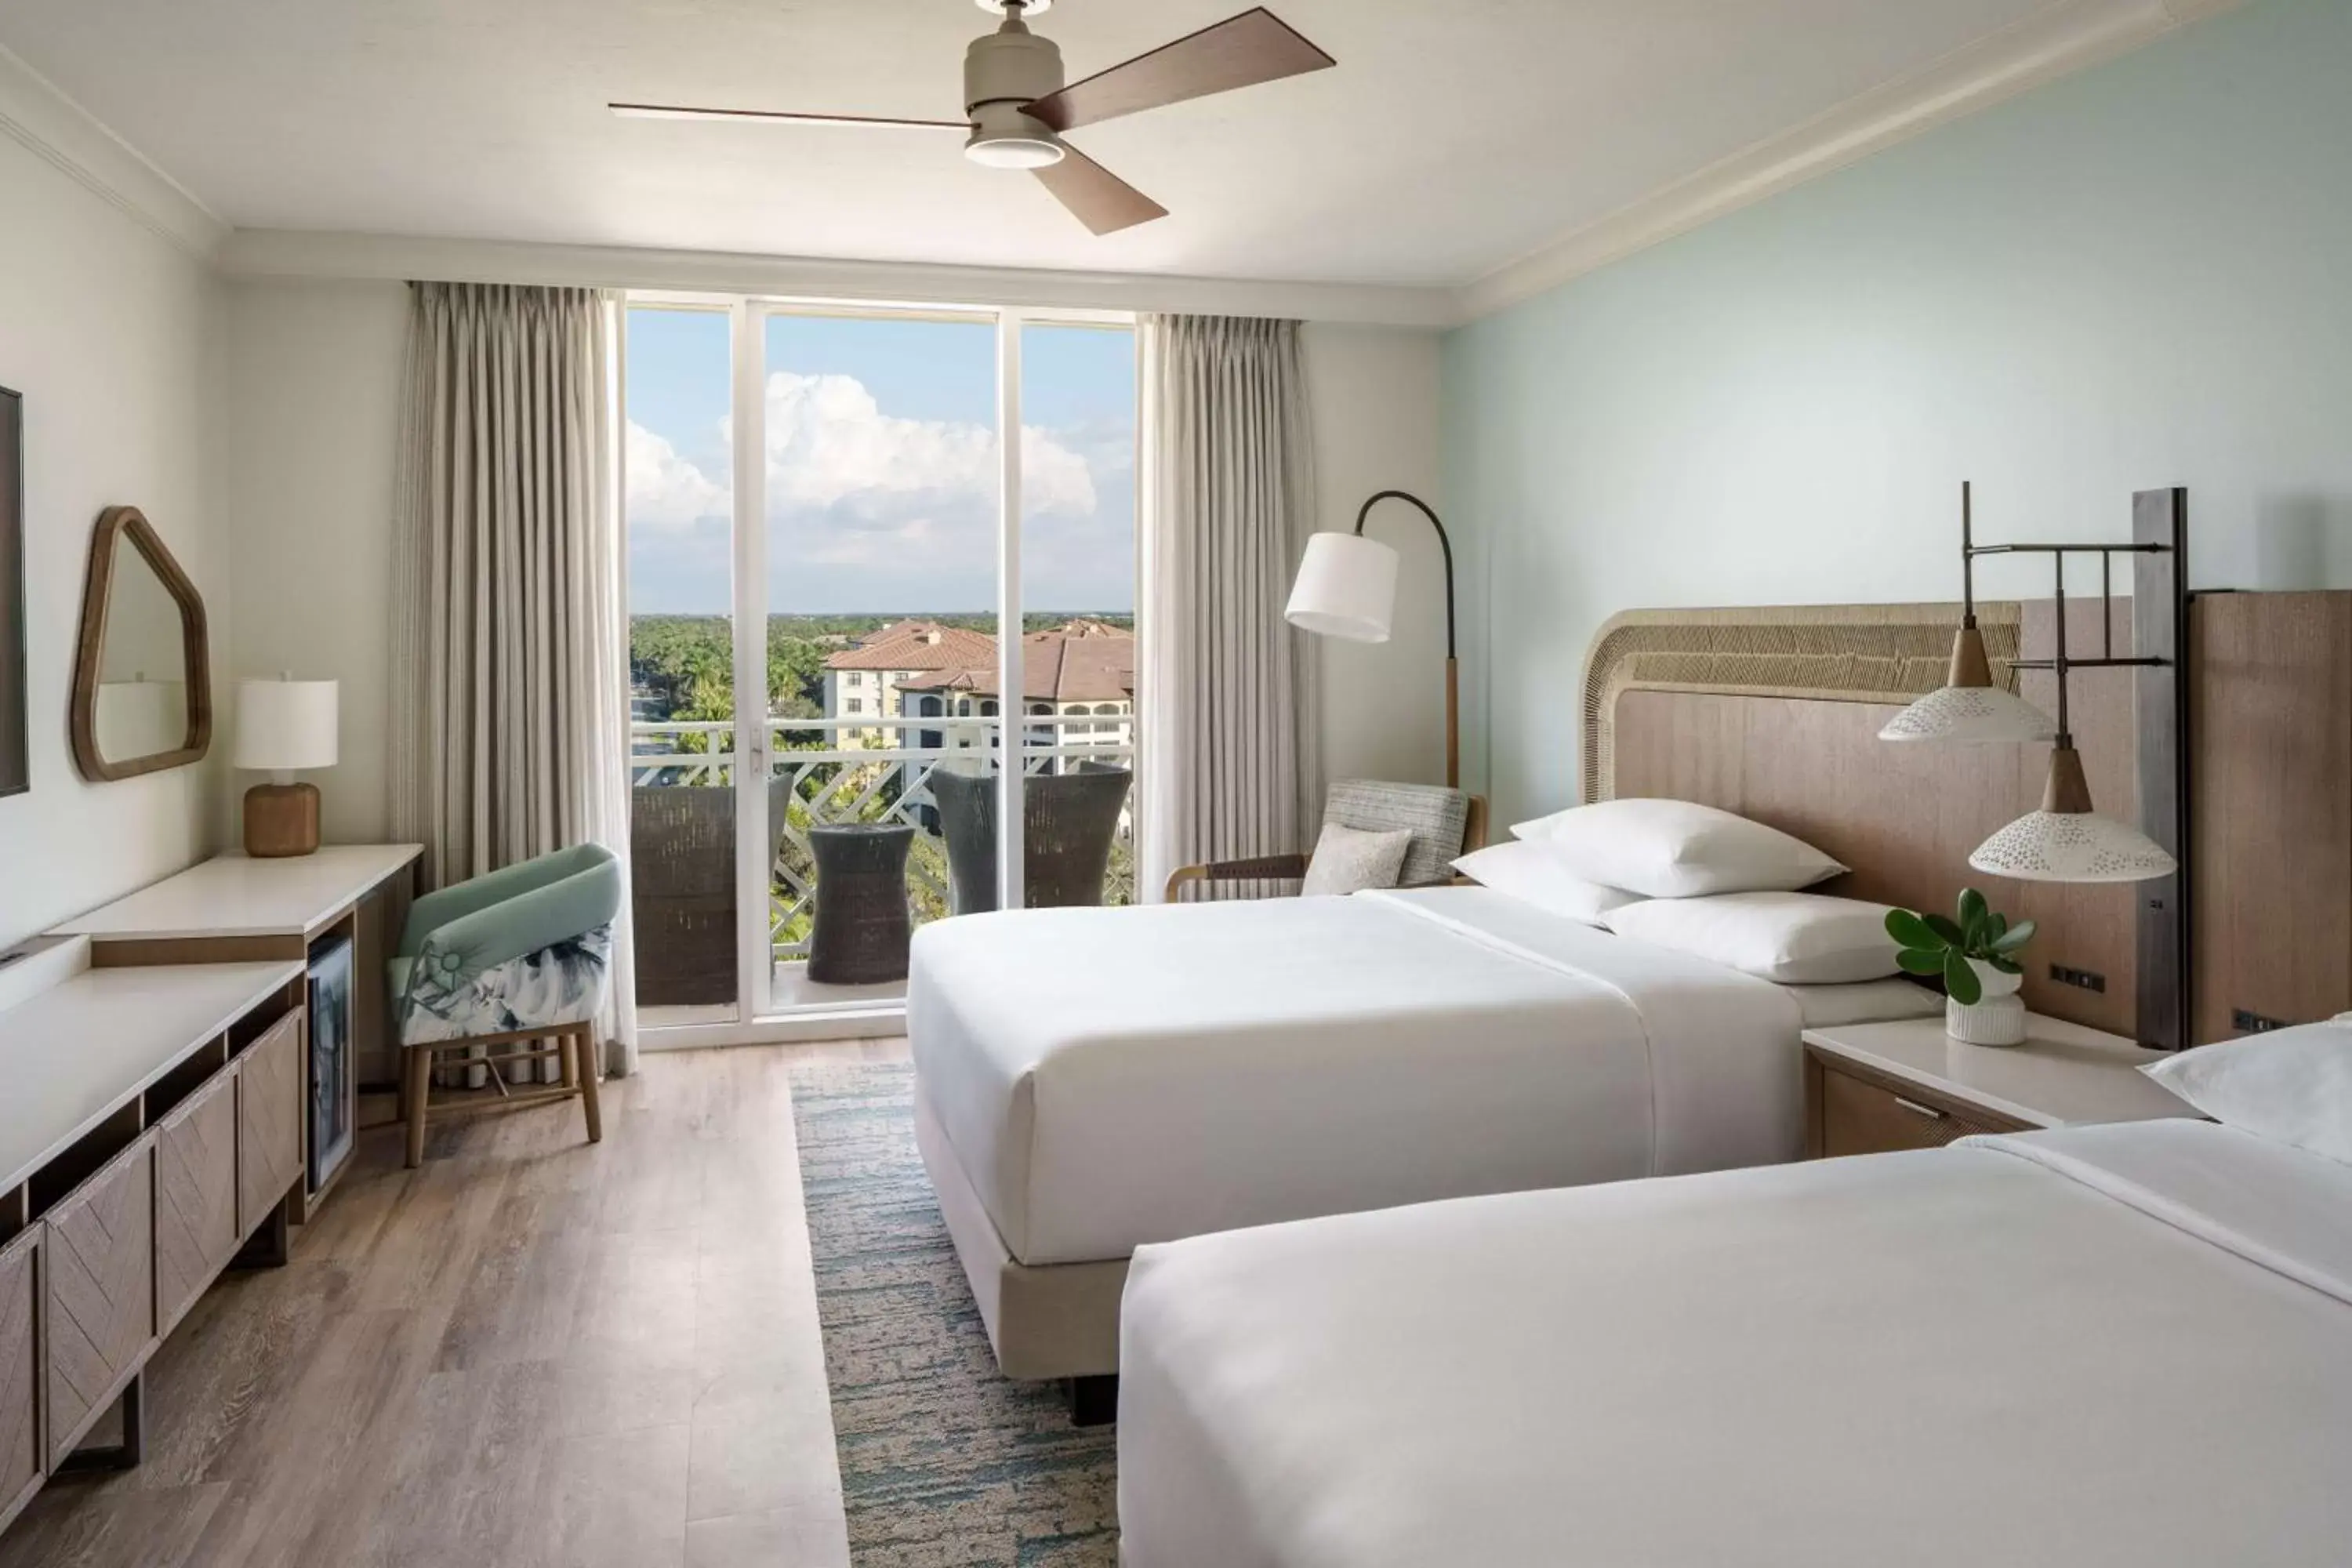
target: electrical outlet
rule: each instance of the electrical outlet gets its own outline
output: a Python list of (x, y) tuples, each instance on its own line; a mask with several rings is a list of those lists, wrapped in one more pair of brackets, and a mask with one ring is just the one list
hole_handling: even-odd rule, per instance
[(2059, 984), (2099, 994), (2105, 993), (2106, 984), (2104, 974), (2053, 963), (2050, 967), (2050, 979)]
[(2264, 1016), (2244, 1009), (2234, 1009), (2231, 1016), (2232, 1028), (2242, 1034), (2257, 1034), (2271, 1031), (2289, 1026), (2285, 1021)]

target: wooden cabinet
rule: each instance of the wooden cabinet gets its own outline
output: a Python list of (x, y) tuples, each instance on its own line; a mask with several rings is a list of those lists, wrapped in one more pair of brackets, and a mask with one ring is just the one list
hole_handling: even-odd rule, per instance
[(68, 1455), (139, 1365), (156, 1335), (152, 1196), (153, 1134), (143, 1134), (47, 1212), (42, 1258), (48, 1458), (52, 1468)]
[(249, 1234), (303, 1175), (304, 1016), (299, 1009), (286, 1016), (252, 1043), (236, 1060), (238, 1192), (238, 1233)]
[(2190, 607), (2199, 678), (2192, 683), (2192, 1042), (2210, 1043), (2261, 1027), (2320, 1020), (2352, 1007), (2352, 592), (2200, 594)]
[(37, 1225), (0, 1247), (0, 1527), (4, 1527), (38, 1486), (46, 1468), (39, 1436), (40, 1357), (37, 1331), (37, 1292), (38, 1286), (37, 1258), (41, 1231)]
[(2026, 1126), (1914, 1085), (1895, 1085), (1848, 1064), (1815, 1060), (1809, 1077), (1810, 1123), (1813, 1128), (1811, 1154), (1821, 1157), (1937, 1148), (1975, 1133), (2026, 1131)]
[(234, 1068), (215, 1073), (163, 1120), (156, 1131), (154, 1194), (155, 1265), (158, 1332), (167, 1332), (236, 1253), (244, 1233), (239, 1225), (236, 1073)]

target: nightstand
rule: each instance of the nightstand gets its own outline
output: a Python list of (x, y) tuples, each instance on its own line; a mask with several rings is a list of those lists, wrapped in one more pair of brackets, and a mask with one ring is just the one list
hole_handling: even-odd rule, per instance
[(2167, 1056), (2103, 1032), (2033, 1014), (2025, 1044), (2009, 1047), (1977, 1047), (1951, 1039), (1938, 1017), (1803, 1031), (1807, 1158), (1938, 1147), (1973, 1133), (2023, 1131), (2102, 1122), (2197, 1115), (2188, 1104), (2135, 1069)]

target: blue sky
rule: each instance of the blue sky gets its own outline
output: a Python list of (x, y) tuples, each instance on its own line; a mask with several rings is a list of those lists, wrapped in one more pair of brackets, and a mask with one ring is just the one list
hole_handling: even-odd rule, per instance
[[(994, 326), (980, 322), (777, 315), (766, 329), (770, 600), (774, 612), (982, 612), (995, 604)], [(1135, 360), (1131, 331), (1032, 324), (1024, 332), (1024, 599), (1032, 610), (1131, 610), (1134, 589)], [(724, 613), (730, 606), (730, 452), (729, 322), (723, 311), (631, 310), (627, 368), (631, 611)]]

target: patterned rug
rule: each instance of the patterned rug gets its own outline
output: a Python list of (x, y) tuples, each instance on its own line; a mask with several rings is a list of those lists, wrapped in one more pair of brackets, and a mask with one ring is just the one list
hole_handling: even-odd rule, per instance
[(1116, 1563), (1115, 1427), (1074, 1428), (1056, 1386), (1010, 1382), (1000, 1374), (913, 1139), (912, 1068), (901, 1064), (806, 1064), (793, 1072), (794, 1116), (854, 1568), (1108, 1568)]

